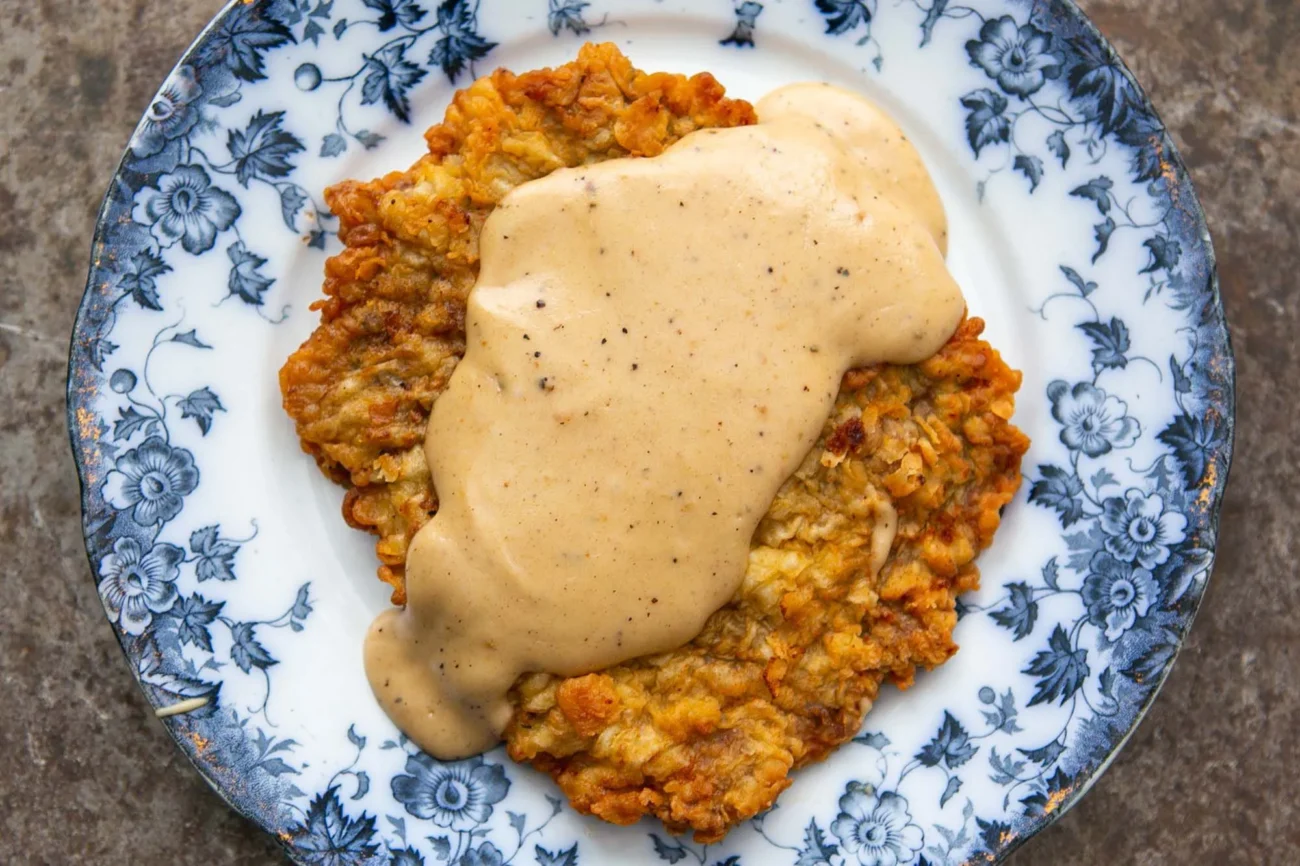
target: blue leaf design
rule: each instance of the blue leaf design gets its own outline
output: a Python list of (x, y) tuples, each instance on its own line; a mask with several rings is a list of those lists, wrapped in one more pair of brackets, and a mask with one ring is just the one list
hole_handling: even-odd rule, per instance
[(358, 734), (355, 729), (355, 724), (351, 724), (347, 731), (347, 738), (359, 751), (364, 749), (367, 742), (367, 738)]
[(324, 28), (316, 20), (309, 20), (304, 28), (302, 40), (305, 42), (309, 41), (314, 45), (318, 46), (320, 38), (325, 32)]
[(1181, 246), (1178, 241), (1164, 235), (1154, 235), (1143, 243), (1149, 254), (1148, 264), (1138, 273), (1146, 274), (1161, 270), (1169, 272), (1176, 266), (1181, 256)]
[(1115, 672), (1114, 668), (1108, 668), (1103, 670), (1099, 679), (1099, 693), (1114, 702), (1114, 694)]
[(275, 280), (258, 273), (258, 269), (266, 263), (265, 259), (247, 250), (242, 240), (228, 246), (227, 253), (232, 265), (227, 284), (229, 293), (237, 296), (247, 304), (258, 306), (263, 305), (265, 293)]
[(379, 846), (371, 843), (376, 832), (375, 819), (364, 812), (356, 819), (350, 818), (344, 811), (335, 785), (320, 794), (310, 803), (303, 823), (290, 827), (287, 832), (292, 838), (297, 849), (309, 862), (334, 863), (362, 861), (376, 854)]
[(1180, 467), (1187, 487), (1194, 488), (1199, 485), (1206, 472), (1212, 454), (1216, 452), (1223, 438), (1223, 433), (1218, 416), (1211, 414), (1201, 417), (1181, 412), (1156, 438), (1171, 449)]
[(1156, 643), (1151, 646), (1128, 665), (1121, 673), (1135, 683), (1144, 684), (1149, 682), (1160, 675), (1172, 659), (1176, 650), (1176, 646), (1168, 643)]
[(999, 697), (991, 688), (985, 687), (980, 694), (980, 699), (986, 703), (992, 704), (997, 701), (992, 711), (981, 711), (985, 720), (997, 730), (1012, 734), (1022, 730), (1016, 722), (1018, 714), (1015, 704), (1014, 694), (1010, 688)]
[(87, 352), (91, 364), (98, 370), (102, 372), (107, 356), (112, 354), (119, 346), (103, 336), (99, 336), (90, 341)]
[(347, 150), (347, 139), (336, 133), (331, 133), (321, 140), (321, 156), (337, 156), (342, 152)]
[(129, 438), (137, 432), (142, 431), (147, 435), (152, 433), (159, 423), (156, 417), (151, 415), (145, 415), (137, 410), (133, 405), (119, 409), (119, 418), (113, 423), (113, 440), (123, 440)]
[(367, 74), (362, 84), (362, 104), (372, 104), (382, 101), (389, 110), (403, 122), (410, 122), (410, 107), (408, 91), (425, 76), (426, 71), (405, 58), (406, 44), (399, 43), (387, 46), (366, 59)]
[(1112, 205), (1110, 192), (1113, 187), (1113, 183), (1107, 176), (1098, 176), (1077, 187), (1070, 191), (1069, 195), (1092, 201), (1103, 216), (1108, 213)]
[(557, 0), (550, 0), (547, 19), (548, 27), (552, 35), (558, 35), (562, 29), (567, 29), (576, 35), (582, 35), (591, 31), (584, 19), (583, 10), (591, 4), (582, 0), (570, 0), (562, 3)]
[(237, 78), (251, 82), (265, 79), (263, 55), (268, 50), (293, 42), (293, 36), (289, 29), (268, 12), (266, 4), (246, 4), (235, 6), (229, 14), (223, 17), (218, 27), (200, 46), (198, 58), (200, 66), (225, 65)]
[(757, 19), (763, 10), (763, 5), (753, 0), (746, 0), (734, 9), (737, 19), (732, 33), (720, 41), (721, 45), (745, 48), (754, 46), (754, 31)]
[(1094, 487), (1099, 490), (1106, 486), (1118, 485), (1118, 481), (1110, 471), (1103, 467), (1093, 474), (1090, 481)]
[(677, 843), (663, 840), (657, 834), (651, 833), (650, 837), (653, 843), (655, 854), (672, 865), (685, 858), (688, 853), (684, 847)]
[[(303, 584), (298, 591), (291, 612), (292, 619), (300, 621), (306, 619), (313, 609), (309, 602), (309, 594), (310, 582)], [(361, 737), (361, 742), (357, 744), (358, 748), (364, 748), (365, 743), (365, 739)]]
[(131, 257), (118, 280), (118, 287), (129, 293), (135, 303), (144, 308), (157, 311), (162, 309), (157, 291), (156, 278), (171, 271), (171, 267), (158, 256), (145, 249)]
[(1086, 662), (1087, 653), (1085, 649), (1073, 650), (1066, 630), (1058, 623), (1049, 639), (1049, 649), (1039, 652), (1022, 672), (1039, 678), (1035, 693), (1028, 702), (1028, 707), (1056, 699), (1062, 705), (1081, 688), (1089, 673), (1089, 668)]
[(1009, 824), (995, 821), (987, 821), (977, 818), (976, 823), (981, 835), (981, 842), (991, 851), (1000, 851), (1013, 837)]
[(366, 130), (361, 130), (354, 133), (354, 138), (363, 145), (365, 149), (370, 150), (376, 148), (385, 140), (385, 136)]
[(813, 818), (804, 830), (803, 843), (794, 866), (826, 866), (830, 861), (830, 857), (836, 853), (836, 845), (827, 843), (823, 832)]
[(1109, 240), (1116, 227), (1116, 223), (1111, 217), (1107, 217), (1104, 221), (1093, 226), (1094, 234), (1098, 244), (1098, 248), (1090, 260), (1094, 263), (1103, 255), (1108, 247)]
[(816, 0), (815, 6), (827, 21), (826, 33), (832, 35), (841, 35), (861, 26), (868, 27), (872, 19), (872, 14), (866, 3), (861, 0)]
[(1070, 526), (1083, 516), (1082, 485), (1078, 478), (1066, 470), (1052, 465), (1039, 465), (1039, 471), (1042, 477), (1031, 486), (1029, 501), (1051, 508), (1060, 514), (1063, 528)]
[(1179, 364), (1175, 356), (1171, 355), (1169, 361), (1169, 367), (1173, 380), (1175, 392), (1181, 394), (1185, 394), (1191, 392), (1191, 383), (1181, 364)]
[(872, 732), (866, 732), (854, 737), (852, 741), (878, 750), (882, 750), (889, 745), (891, 741), (882, 733)]
[(960, 789), (962, 785), (962, 780), (956, 776), (950, 776), (943, 792), (940, 798), (940, 808), (943, 808), (947, 803)]
[(534, 850), (537, 866), (578, 866), (578, 847), (576, 843), (567, 849), (551, 852), (537, 845)]
[(1118, 130), (1118, 138), (1131, 149), (1130, 166), (1134, 179), (1150, 181), (1160, 178), (1169, 166), (1165, 155), (1169, 147), (1167, 136), (1156, 117), (1140, 112)]
[(467, 63), (485, 57), (497, 44), (484, 39), (478, 34), (475, 13), (469, 0), (444, 0), (437, 11), (437, 26), (444, 35), (435, 45), (430, 55), (429, 62), (441, 68), (450, 81), (454, 82)]
[(966, 763), (979, 750), (970, 743), (968, 733), (950, 712), (946, 710), (939, 730), (929, 743), (924, 746), (915, 757), (923, 766), (932, 767), (943, 763), (950, 769), (955, 769)]
[(235, 162), (236, 176), (242, 186), (247, 187), (249, 181), (255, 178), (277, 178), (287, 176), (293, 168), (289, 158), (305, 149), (302, 143), (294, 136), (281, 127), (285, 112), (268, 113), (258, 110), (244, 131), (233, 130), (228, 131), (227, 148)]
[(357, 782), (357, 789), (350, 799), (354, 801), (362, 799), (368, 792), (370, 788), (370, 779), (368, 774), (363, 771), (354, 772), (354, 776)]
[(194, 418), (204, 436), (210, 430), (214, 411), (225, 411), (216, 394), (206, 386), (192, 392), (186, 397), (177, 402), (182, 414), (182, 418)]
[(271, 758), (260, 762), (256, 765), (269, 774), (276, 777), (288, 774), (292, 774), (296, 775), (300, 772), (295, 769), (279, 758)]
[(1060, 161), (1062, 168), (1066, 167), (1071, 154), (1071, 150), (1065, 139), (1063, 130), (1057, 130), (1047, 137), (1046, 144), (1051, 153), (1057, 157)]
[(379, 31), (386, 32), (399, 24), (409, 28), (416, 24), (425, 17), (426, 11), (411, 0), (362, 0), (365, 6), (380, 13), (380, 17), (376, 21)]
[(1043, 170), (1043, 163), (1039, 158), (1031, 155), (1021, 154), (1016, 156), (1013, 162), (1013, 168), (1026, 176), (1030, 183), (1030, 193), (1034, 192), (1041, 181)]
[(1029, 759), (1044, 768), (1051, 766), (1065, 750), (1064, 743), (1054, 740), (1037, 749), (1017, 749)]
[(1019, 774), (1024, 770), (1025, 763), (1021, 761), (1016, 761), (1012, 757), (1000, 755), (995, 747), (989, 753), (989, 763), (993, 772), (990, 777), (994, 782), (1000, 785), (1009, 785), (1015, 783)]
[[(388, 862), (388, 866), (425, 866), (425, 859), (414, 847), (409, 847), (398, 849), (390, 849), (390, 858)], [(392, 821), (391, 816), (388, 820)]]
[(435, 857), (442, 861), (446, 861), (450, 858), (451, 850), (451, 844), (447, 836), (440, 836), (438, 837), (429, 837), (428, 841), (430, 842)]
[(233, 568), (235, 554), (238, 550), (238, 545), (219, 538), (219, 526), (213, 525), (195, 530), (190, 537), (190, 547), (193, 554), (198, 557), (196, 572), (199, 581), (214, 579), (220, 581), (228, 581), (236, 579)]
[(344, 18), (336, 22), (332, 29), (333, 36), (336, 40), (341, 39), (348, 27), (348, 20)]
[(1058, 566), (1056, 557), (1054, 556), (1043, 566), (1042, 573), (1043, 580), (1047, 586), (1054, 590), (1059, 590), (1058, 579)]
[(1067, 83), (1076, 100), (1083, 102), (1089, 112), (1089, 118), (1099, 125), (1103, 135), (1116, 131), (1128, 124), (1134, 113), (1140, 114), (1140, 100), (1132, 85), (1124, 74), (1113, 51), (1099, 39), (1074, 37), (1066, 40), (1074, 50), (1071, 54), (1074, 61), (1067, 76)]
[(1007, 101), (1002, 95), (984, 87), (961, 98), (961, 105), (968, 109), (965, 125), (968, 141), (977, 159), (982, 148), (990, 144), (1009, 141), (1010, 123), (1004, 112), (1007, 106)]
[(298, 213), (309, 200), (307, 193), (300, 187), (295, 184), (288, 183), (278, 186), (280, 197), (282, 217), (287, 227), (292, 231), (297, 231), (296, 223)]
[(182, 644), (195, 646), (208, 652), (212, 652), (211, 638), (207, 626), (213, 622), (224, 606), (224, 602), (212, 602), (197, 594), (181, 597), (170, 613), (176, 622), (177, 635)]
[(279, 663), (255, 639), (254, 630), (257, 623), (234, 623), (231, 627), (232, 644), (230, 657), (246, 674), (254, 667), (265, 669)]
[(1098, 288), (1097, 282), (1087, 281), (1072, 268), (1065, 266), (1060, 266), (1060, 270), (1066, 277), (1079, 291), (1082, 297), (1086, 297)]
[(1032, 817), (1039, 817), (1044, 816), (1059, 808), (1065, 796), (1072, 788), (1070, 780), (1062, 770), (1058, 769), (1056, 773), (1047, 781), (1045, 790), (1021, 799), (1021, 803), (1026, 806), (1026, 813)]
[(211, 346), (201, 341), (196, 335), (196, 331), (192, 329), (186, 332), (179, 333), (171, 337), (169, 341), (180, 343), (202, 349), (211, 349)]
[(1024, 582), (1014, 582), (1006, 585), (1009, 592), (1009, 599), (1006, 606), (990, 614), (994, 622), (1012, 632), (1016, 641), (1021, 640), (1032, 632), (1038, 613), (1038, 603), (1034, 601), (1032, 589)]
[(1094, 344), (1092, 364), (1094, 371), (1098, 373), (1105, 369), (1127, 367), (1127, 359), (1125, 353), (1130, 349), (1130, 339), (1128, 329), (1121, 320), (1113, 317), (1109, 323), (1095, 322), (1082, 322), (1075, 326), (1087, 335)]

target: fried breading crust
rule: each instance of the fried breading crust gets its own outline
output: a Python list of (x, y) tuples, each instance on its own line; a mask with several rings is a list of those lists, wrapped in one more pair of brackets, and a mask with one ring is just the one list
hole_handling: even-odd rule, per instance
[[(769, 807), (789, 783), (790, 770), (822, 758), (856, 733), (882, 682), (910, 686), (917, 668), (934, 668), (952, 655), (956, 596), (979, 585), (974, 557), (992, 541), (1003, 507), (1017, 491), (1027, 438), (1009, 423), (1020, 378), (980, 336), (983, 321), (969, 318), (936, 356), (916, 366), (882, 366), (849, 372), (819, 441), (798, 472), (784, 484), (756, 532), (744, 581), (734, 601), (711, 616), (703, 632), (686, 647), (573, 679), (537, 674), (521, 679), (512, 695), (518, 709), (506, 734), (509, 754), (552, 775), (577, 809), (623, 825), (654, 814), (673, 832), (693, 831), (698, 842), (716, 841), (737, 823)], [(871, 572), (871, 545), (878, 509), (893, 504), (899, 524), (889, 558), (878, 574)]]
[[(954, 653), (955, 596), (978, 585), (974, 556), (990, 543), (1003, 505), (1016, 493), (1027, 439), (1009, 423), (1020, 378), (980, 337), (983, 322), (969, 318), (936, 357), (914, 367), (883, 366), (849, 372), (818, 445), (778, 495), (756, 533), (742, 588), (687, 647), (573, 679), (536, 674), (521, 679), (512, 693), (517, 712), (506, 734), (509, 754), (553, 776), (577, 808), (618, 824), (655, 814), (673, 832), (693, 831), (700, 842), (718, 839), (732, 826), (771, 805), (797, 767), (822, 758), (856, 732), (882, 682), (910, 685), (917, 668), (933, 668)], [(437, 508), (422, 448), (427, 415), (463, 352), (465, 300), (478, 271), (477, 239), (486, 215), (510, 188), (558, 168), (627, 155), (653, 155), (696, 127), (745, 125), (756, 120), (749, 104), (727, 99), (713, 78), (641, 74), (611, 45), (586, 46), (572, 65), (516, 76), (500, 70), (457, 95), (443, 123), (428, 130), (429, 153), (411, 168), (368, 183), (344, 182), (327, 191), (346, 249), (328, 261), (320, 327), (280, 371), (284, 403), (307, 450), (329, 476), (348, 487), (343, 514), (350, 524), (379, 534), (380, 576), (394, 587), (394, 603), (404, 603), (402, 566), (408, 542)], [(873, 526), (892, 503), (899, 529), (889, 559), (877, 575), (871, 572)]]
[(284, 407), (296, 423), (301, 444), (327, 475), (348, 488), (342, 511), (348, 524), (378, 534), (379, 577), (393, 586), (393, 603), (404, 604), (403, 568), (408, 541), (438, 507), (423, 454), (425, 427), (433, 400), (442, 392), (464, 349), (464, 303), (478, 273), (478, 239), (483, 222), (499, 200), (514, 187), (560, 168), (627, 156), (654, 156), (683, 135), (700, 128), (752, 124), (756, 119), (749, 103), (725, 98), (723, 89), (708, 73), (690, 77), (637, 71), (615, 46), (587, 44), (573, 63), (517, 76), (501, 69), (456, 94), (443, 122), (425, 133), (429, 152), (408, 169), (369, 182), (345, 181), (326, 190), (326, 200), (340, 221), (339, 235), (346, 249), (326, 262), (325, 297), (311, 306), (321, 314), (321, 325), (279, 371)]

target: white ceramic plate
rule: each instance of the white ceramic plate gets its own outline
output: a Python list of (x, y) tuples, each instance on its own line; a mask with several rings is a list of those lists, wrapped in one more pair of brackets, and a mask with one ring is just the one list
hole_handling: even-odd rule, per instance
[[(996, 861), (1064, 811), (1104, 769), (1155, 695), (1189, 626), (1209, 574), (1232, 440), (1232, 361), (1205, 223), (1178, 156), (1146, 99), (1103, 39), (1067, 0), (915, 0), (877, 6), (876, 0), (704, 0), (446, 0), (258, 0), (231, 4), (193, 44), (140, 123), (104, 203), (69, 363), (69, 424), (82, 479), (87, 546), (107, 615), (153, 704), (204, 704), (165, 720), (178, 745), (231, 805), (277, 836), (300, 863), (606, 864), (934, 864)], [(1025, 374), (1015, 422), (1033, 438), (1024, 487), (981, 565), (984, 589), (963, 600), (959, 655), (904, 694), (887, 688), (859, 736), (823, 764), (801, 771), (776, 808), (708, 848), (670, 837), (655, 823), (617, 829), (571, 812), (548, 779), (510, 763), (501, 752), (446, 766), (416, 752), (378, 709), (363, 678), (359, 643), (388, 593), (375, 579), (371, 539), (342, 525), (340, 493), (301, 451), (281, 406), (275, 371), (314, 326), (324, 258), (339, 247), (320, 193), (331, 182), (406, 167), (422, 150), (421, 130), (438, 120), (455, 87), (501, 64), (520, 71), (569, 61), (584, 39), (612, 39), (644, 70), (712, 71), (734, 96), (753, 98), (790, 81), (821, 79), (859, 90), (883, 104), (911, 134), (937, 182), (951, 220), (950, 266), (993, 344)]]

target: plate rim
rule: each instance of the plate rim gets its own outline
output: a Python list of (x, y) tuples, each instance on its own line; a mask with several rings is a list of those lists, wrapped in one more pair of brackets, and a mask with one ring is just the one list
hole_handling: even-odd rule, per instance
[[(1079, 785), (1068, 792), (1057, 809), (1036, 817), (993, 852), (993, 863), (1000, 863), (1064, 816), (1092, 789), (1130, 741), (1162, 691), (1185, 646), (1188, 634), (1202, 608), (1217, 559), (1222, 508), (1235, 450), (1236, 422), (1236, 360), (1221, 291), (1217, 259), (1203, 206), (1179, 148), (1162, 118), (1122, 55), (1074, 0), (1054, 0), (1046, 7), (1053, 17), (1064, 17), (1111, 53), (1122, 75), (1138, 98), (1138, 108), (1156, 122), (1158, 132), (1163, 134), (1176, 185), (1184, 185), (1191, 194), (1185, 213), (1190, 217), (1192, 228), (1203, 244), (1203, 257), (1209, 276), (1208, 301), (1215, 328), (1214, 358), (1223, 364), (1221, 393), (1216, 397), (1212, 391), (1200, 394), (1207, 406), (1218, 409), (1225, 436), (1213, 455), (1223, 468), (1199, 486), (1210, 495), (1204, 516), (1214, 545), (1209, 552), (1204, 584), (1182, 625), (1172, 653), (1139, 706), (1129, 727)], [(69, 337), (66, 410), (69, 441), (78, 479), (83, 540), (92, 584), (96, 584), (96, 565), (90, 546), (90, 493), (93, 486), (84, 454), (86, 442), (95, 438), (81, 428), (77, 415), (80, 400), (91, 400), (95, 389), (78, 387), (76, 374), (87, 366), (86, 359), (78, 357), (78, 343), (85, 333), (99, 260), (108, 247), (107, 230), (119, 180), (131, 155), (129, 139), (112, 173), (96, 216), (91, 243), (87, 278)], [(293, 863), (306, 863), (292, 844), (264, 818), (236, 801), (218, 779), (211, 765), (205, 764), (181, 744), (183, 733), (179, 728), (161, 724), (171, 742), (225, 805), (271, 838)], [(191, 61), (209, 35), (248, 0), (228, 0), (189, 43), (154, 92), (153, 102), (175, 73)], [(137, 669), (121, 630), (110, 629), (148, 705), (157, 708)], [(1010, 3), (1038, 6), (1035, 0), (1006, 0)], [(144, 123), (144, 116), (133, 129), (132, 138)]]

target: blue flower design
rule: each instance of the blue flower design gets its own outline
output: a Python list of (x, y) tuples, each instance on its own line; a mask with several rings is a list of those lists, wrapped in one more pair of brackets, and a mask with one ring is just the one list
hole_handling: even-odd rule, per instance
[(484, 842), (479, 848), (468, 851), (461, 858), (459, 866), (503, 866), (504, 862), (503, 854), (496, 846), (489, 842)]
[(1089, 622), (1102, 629), (1108, 640), (1115, 641), (1132, 627), (1140, 616), (1145, 616), (1158, 595), (1158, 588), (1151, 571), (1121, 561), (1106, 552), (1098, 552), (1091, 560), (1089, 574), (1082, 587), (1082, 597), (1087, 606)]
[(461, 831), (484, 823), (492, 814), (492, 806), (506, 796), (510, 784), (501, 765), (486, 764), (481, 756), (457, 762), (440, 763), (426, 753), (409, 756), (405, 766), (406, 774), (394, 776), (391, 783), (393, 796), (402, 803), (409, 814), (422, 819), (431, 819), (439, 826)]
[(1087, 382), (1078, 383), (1072, 387), (1063, 381), (1057, 380), (1048, 385), (1047, 393), (1052, 405), (1052, 417), (1063, 426), (1059, 439), (1073, 451), (1080, 451), (1093, 458), (1109, 453), (1112, 449), (1131, 447), (1140, 436), (1140, 424), (1127, 413), (1127, 406), (1124, 402)]
[(1050, 35), (1028, 24), (1020, 26), (1009, 15), (985, 22), (980, 31), (979, 39), (966, 42), (966, 49), (972, 63), (980, 68), (1006, 92), (1025, 97), (1041, 89), (1048, 79), (1060, 76), (1064, 58), (1061, 52), (1052, 50)]
[(173, 172), (161, 175), (157, 180), (157, 187), (146, 186), (136, 193), (133, 200), (132, 218), (139, 223), (150, 226), (152, 235), (163, 249), (179, 241), (187, 252), (197, 255), (213, 248), (217, 233), (230, 227), (242, 212), (233, 195), (212, 185), (208, 173), (200, 165), (180, 165)]
[(1135, 563), (1146, 569), (1151, 569), (1169, 560), (1172, 546), (1184, 540), (1187, 520), (1183, 514), (1164, 510), (1163, 498), (1157, 494), (1145, 495), (1141, 490), (1129, 489), (1123, 499), (1115, 497), (1104, 500), (1100, 526), (1106, 534), (1105, 547), (1113, 556), (1124, 562)]
[(855, 781), (849, 784), (839, 802), (840, 813), (831, 825), (831, 832), (839, 839), (842, 851), (854, 855), (861, 866), (896, 866), (912, 862), (922, 847), (924, 836), (920, 828), (912, 823), (906, 799), (895, 793), (889, 792), (877, 795), (872, 789)]
[(186, 135), (199, 120), (199, 105), (196, 101), (203, 95), (203, 89), (196, 80), (193, 68), (183, 64), (167, 82), (148, 108), (142, 125), (131, 143), (130, 149), (136, 157), (146, 157), (159, 153), (170, 142)]
[(154, 614), (164, 613), (173, 607), (178, 595), (175, 584), (185, 552), (175, 545), (164, 543), (156, 545), (146, 552), (135, 538), (123, 537), (115, 541), (112, 552), (101, 559), (99, 570), (102, 579), (99, 585), (100, 597), (111, 622), (119, 622), (125, 632), (141, 636), (152, 621)]
[(181, 510), (184, 496), (192, 492), (198, 484), (199, 474), (191, 453), (185, 449), (173, 448), (160, 437), (152, 436), (137, 448), (128, 451), (117, 459), (114, 469), (107, 474), (103, 490), (104, 500), (117, 510), (132, 509), (132, 518), (142, 526), (150, 526), (173, 519)]

